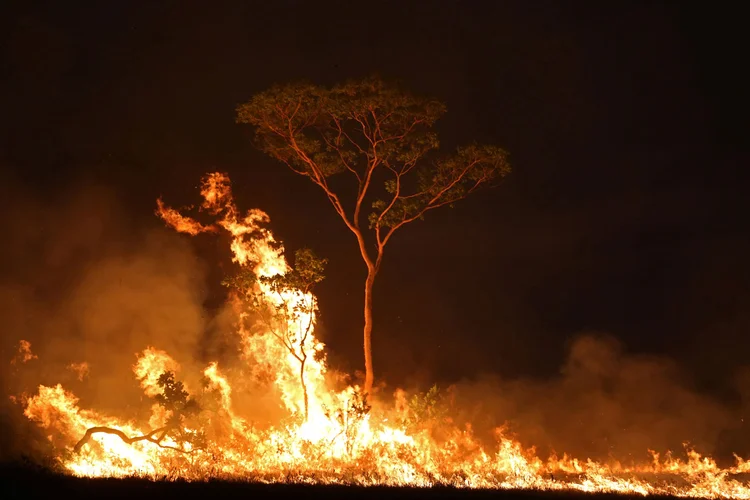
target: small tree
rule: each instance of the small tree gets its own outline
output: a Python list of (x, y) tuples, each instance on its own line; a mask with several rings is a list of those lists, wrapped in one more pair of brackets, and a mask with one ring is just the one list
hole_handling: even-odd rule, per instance
[(433, 385), (429, 390), (424, 393), (415, 394), (412, 398), (408, 400), (407, 411), (403, 423), (408, 427), (413, 428), (433, 426), (442, 422), (447, 415), (447, 408), (442, 400), (443, 396), (439, 390), (437, 385)]
[[(328, 88), (302, 83), (274, 87), (258, 94), (237, 108), (237, 122), (254, 125), (259, 148), (298, 174), (307, 177), (324, 191), (328, 199), (349, 230), (354, 234), (367, 269), (364, 291), (364, 321), (365, 393), (371, 392), (374, 376), (371, 343), (373, 323), (373, 286), (381, 265), (386, 245), (397, 230), (423, 217), (430, 210), (453, 203), (507, 175), (510, 171), (506, 152), (495, 146), (472, 145), (460, 148), (454, 154), (440, 157), (431, 155), (438, 147), (438, 138), (431, 128), (446, 110), (442, 103), (417, 97), (374, 77)], [(335, 188), (331, 178), (347, 174), (356, 181), (350, 190)]]
[[(186, 453), (206, 447), (205, 436), (202, 432), (186, 430), (184, 426), (185, 420), (195, 416), (200, 411), (200, 407), (195, 400), (190, 397), (182, 382), (176, 380), (173, 372), (168, 371), (161, 374), (158, 380), (158, 384), (162, 389), (162, 393), (157, 395), (153, 398), (170, 413), (165, 424), (166, 425), (139, 436), (130, 437), (120, 430), (115, 428), (100, 426), (89, 428), (81, 439), (74, 445), (74, 452), (79, 453), (84, 445), (88, 443), (93, 435), (99, 433), (104, 433), (118, 436), (123, 441), (129, 444), (141, 441), (149, 441), (160, 447)], [(171, 437), (179, 446), (173, 446), (162, 443), (167, 437)]]
[(346, 449), (348, 454), (352, 455), (355, 438), (359, 429), (359, 424), (364, 421), (365, 417), (369, 414), (371, 407), (367, 400), (366, 395), (355, 390), (350, 395), (350, 397), (344, 401), (342, 406), (333, 408), (323, 405), (324, 412), (326, 417), (336, 421), (341, 426), (341, 431), (333, 437), (330, 443), (332, 445), (339, 437), (344, 436)]
[[(224, 285), (234, 289), (246, 297), (251, 310), (255, 313), (264, 330), (272, 334), (299, 363), (299, 378), (304, 400), (304, 419), (308, 419), (309, 401), (305, 372), (306, 365), (309, 355), (308, 341), (312, 330), (314, 316), (317, 311), (317, 300), (311, 292), (313, 287), (324, 279), (324, 271), (327, 260), (317, 258), (311, 249), (300, 249), (295, 253), (294, 266), (287, 273), (266, 277), (258, 277), (248, 268), (243, 268), (240, 273), (225, 280)], [(260, 284), (265, 285), (271, 296), (261, 289)]]

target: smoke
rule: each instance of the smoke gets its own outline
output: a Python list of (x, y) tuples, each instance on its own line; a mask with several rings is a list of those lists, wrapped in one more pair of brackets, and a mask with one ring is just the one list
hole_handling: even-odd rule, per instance
[(503, 380), (490, 376), (457, 384), (453, 390), (455, 407), (464, 409), (463, 420), (472, 422), (478, 432), (488, 437), (494, 427), (507, 422), (509, 428), (526, 447), (535, 446), (541, 454), (565, 452), (579, 458), (605, 459), (610, 458), (628, 462), (643, 462), (649, 460), (648, 449), (664, 454), (669, 449), (681, 455), (685, 444), (699, 452), (710, 454), (720, 459), (732, 459), (731, 451), (742, 453), (740, 449), (727, 449), (721, 443), (740, 421), (738, 409), (699, 393), (691, 387), (689, 375), (668, 359), (627, 353), (621, 343), (607, 334), (589, 333), (579, 336), (571, 342), (568, 355), (557, 377), (550, 380)]
[[(95, 404), (97, 408), (117, 414), (142, 405), (143, 394), (131, 373), (137, 354), (149, 345), (166, 350), (179, 362), (189, 367), (219, 334), (215, 323), (204, 311), (206, 269), (188, 243), (173, 232), (161, 227), (154, 216), (154, 224), (137, 224), (135, 216), (126, 211), (111, 189), (90, 182), (69, 187), (63, 195), (45, 199), (30, 195), (21, 184), (1, 188), (6, 209), (0, 216), (4, 242), (0, 251), (0, 317), (3, 333), (0, 345), (3, 366), (0, 375), (4, 391), (1, 413), (14, 422), (3, 425), (2, 448), (5, 454), (33, 452), (29, 434), (14, 441), (11, 436), (27, 425), (20, 414), (21, 408), (9, 398), (22, 392), (34, 393), (39, 384), (52, 385), (60, 383), (80, 396), (83, 407)], [(21, 339), (30, 343), (31, 356), (17, 356)]]
[[(41, 199), (24, 191), (22, 186), (6, 183), (0, 192), (8, 208), (0, 214), (4, 240), (0, 250), (0, 319), (3, 331), (0, 341), (3, 366), (0, 377), (4, 392), (1, 405), (0, 459), (44, 454), (49, 444), (37, 427), (22, 416), (20, 407), (10, 396), (35, 392), (39, 384), (62, 384), (81, 398), (81, 406), (131, 418), (150, 407), (131, 372), (137, 354), (149, 345), (166, 351), (181, 365), (188, 385), (197, 383), (195, 375), (211, 360), (220, 359), (226, 372), (231, 372), (237, 343), (231, 337), (234, 318), (229, 308), (206, 309), (209, 270), (188, 240), (166, 228), (149, 212), (150, 224), (139, 223), (109, 188), (87, 182), (72, 187), (56, 198)], [(606, 334), (583, 334), (573, 340), (558, 376), (548, 380), (504, 380), (492, 375), (460, 382), (451, 389), (454, 421), (460, 425), (471, 424), (479, 436), (493, 441), (493, 429), (505, 423), (525, 447), (535, 446), (542, 456), (557, 450), (582, 458), (647, 461), (647, 451), (681, 450), (686, 441), (699, 452), (727, 457), (750, 449), (742, 415), (750, 406), (750, 367), (737, 373), (738, 405), (723, 404), (693, 389), (689, 375), (667, 358), (629, 354), (621, 343)], [(274, 403), (269, 394), (235, 399), (240, 414), (269, 412)], [(19, 351), (21, 339), (29, 342), (28, 351)]]

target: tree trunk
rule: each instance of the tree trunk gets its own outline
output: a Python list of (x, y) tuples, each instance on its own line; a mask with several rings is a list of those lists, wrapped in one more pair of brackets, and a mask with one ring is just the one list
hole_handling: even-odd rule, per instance
[(373, 288), (376, 272), (375, 270), (369, 269), (365, 285), (364, 312), (364, 344), (365, 370), (366, 368), (364, 391), (368, 398), (371, 395), (374, 378), (371, 343), (371, 338), (373, 325), (372, 308), (373, 305), (372, 300)]
[(309, 413), (309, 401), (307, 388), (305, 380), (305, 366), (307, 354), (304, 351), (304, 344), (301, 348), (302, 352), (302, 356), (300, 362), (300, 378), (301, 386), (303, 391), (304, 403), (304, 419), (306, 423), (308, 421)]

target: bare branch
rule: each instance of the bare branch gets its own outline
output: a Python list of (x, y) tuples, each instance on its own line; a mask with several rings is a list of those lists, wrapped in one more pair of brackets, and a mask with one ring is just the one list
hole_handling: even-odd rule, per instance
[(379, 250), (383, 248), (387, 240), (387, 236), (385, 240), (381, 239), (381, 233), (380, 231), (383, 218), (392, 208), (400, 197), (401, 185), (401, 174), (396, 173), (396, 184), (395, 191), (392, 198), (390, 202), (380, 214), (375, 225), (376, 231), (376, 238)]
[[(104, 426), (96, 426), (88, 429), (82, 438), (76, 444), (73, 449), (75, 453), (80, 453), (82, 448), (89, 442), (94, 434), (103, 433), (117, 436), (127, 444), (131, 444), (142, 441), (148, 441), (164, 449), (169, 449), (183, 453), (191, 453), (196, 450), (187, 450), (169, 445), (165, 445), (161, 443), (169, 431), (175, 428), (174, 426), (167, 426), (153, 430), (146, 434), (132, 437), (127, 436), (124, 432), (118, 429)], [(154, 437), (159, 433), (163, 433), (158, 438)]]
[(342, 135), (347, 138), (348, 141), (359, 150), (360, 153), (366, 156), (368, 152), (362, 148), (346, 131), (342, 125), (340, 119), (333, 117), (333, 120)]
[(362, 204), (370, 186), (373, 173), (380, 163), (380, 162), (373, 147), (373, 159), (368, 164), (364, 181), (360, 185), (358, 195), (356, 201), (353, 219), (355, 225), (359, 230), (359, 221)]
[(362, 128), (361, 130), (362, 134), (367, 140), (372, 148), (375, 144), (375, 141), (372, 132), (371, 127), (366, 117), (363, 116), (358, 113), (352, 113), (352, 118), (359, 123)]
[[(355, 175), (357, 179), (360, 185), (362, 181), (360, 176), (356, 169), (351, 166), (344, 156), (343, 149), (337, 144), (333, 144), (324, 132), (321, 131), (320, 134), (323, 139), (330, 148), (336, 151), (344, 167)], [(340, 141), (343, 136), (339, 128), (339, 133), (337, 137), (337, 141)]]

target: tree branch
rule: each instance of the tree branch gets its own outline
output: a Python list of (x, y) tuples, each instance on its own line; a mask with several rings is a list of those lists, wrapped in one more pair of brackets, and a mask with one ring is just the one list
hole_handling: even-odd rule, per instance
[(380, 162), (374, 147), (373, 150), (373, 157), (372, 162), (368, 161), (368, 165), (364, 182), (360, 183), (358, 195), (356, 201), (353, 220), (355, 225), (359, 230), (359, 220), (361, 208), (364, 198), (366, 195), (369, 188), (374, 170), (376, 169)]
[(360, 154), (367, 155), (367, 151), (364, 150), (346, 131), (341, 124), (341, 121), (337, 118), (334, 117), (333, 119), (337, 126), (341, 134), (354, 146), (359, 150)]
[(354, 174), (358, 181), (358, 184), (361, 184), (362, 180), (358, 172), (349, 163), (345, 158), (342, 150), (343, 148), (338, 144), (342, 139), (342, 131), (340, 128), (338, 129), (337, 144), (333, 144), (324, 131), (320, 131), (320, 135), (326, 143), (331, 149), (336, 151), (338, 155), (340, 160), (347, 170), (348, 170)]
[(376, 238), (379, 250), (384, 247), (385, 243), (381, 238), (381, 223), (383, 218), (392, 208), (400, 196), (401, 184), (401, 175), (392, 169), (392, 170), (396, 176), (396, 185), (393, 197), (388, 205), (381, 213), (377, 220), (375, 225), (376, 233)]
[(363, 259), (369, 269), (374, 265), (367, 249), (366, 243), (358, 225), (349, 220), (338, 196), (328, 186), (324, 176), (317, 165), (299, 146), (293, 136), (289, 138), (290, 144), (295, 152), (301, 160), (307, 163), (314, 175), (308, 175), (310, 179), (321, 187), (324, 191), (337, 212), (350, 230), (354, 233), (357, 239)]
[[(460, 196), (457, 196), (441, 201), (440, 198), (458, 184), (475, 165), (479, 163), (479, 160), (475, 160), (467, 165), (460, 174), (444, 187), (437, 192), (429, 201), (426, 205), (413, 216), (404, 218), (404, 219), (390, 228), (383, 240), (383, 247), (396, 230), (405, 225), (418, 219), (424, 215), (428, 211), (455, 202), (464, 198), (470, 194), (485, 181), (484, 177), (477, 180), (471, 188), (465, 193)], [(421, 195), (425, 194), (430, 190), (424, 190), (420, 193), (414, 195)]]
[[(169, 431), (175, 428), (175, 426), (167, 426), (153, 430), (146, 434), (139, 436), (131, 437), (127, 436), (124, 432), (118, 429), (104, 426), (97, 426), (88, 429), (82, 438), (76, 444), (73, 449), (75, 453), (80, 453), (83, 446), (89, 442), (94, 434), (103, 433), (117, 436), (127, 444), (131, 444), (142, 441), (148, 441), (164, 449), (169, 449), (183, 453), (191, 453), (195, 450), (187, 450), (169, 445), (165, 445), (161, 443)], [(161, 432), (162, 433), (158, 440), (155, 436)]]

